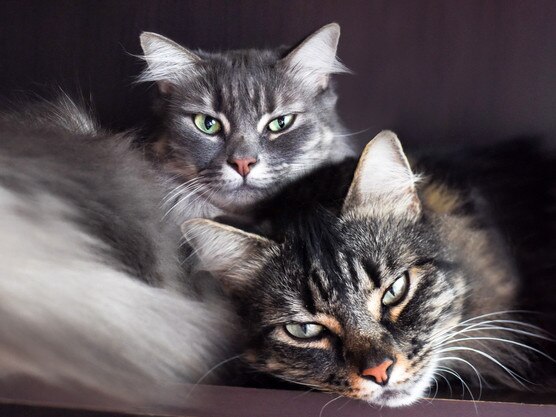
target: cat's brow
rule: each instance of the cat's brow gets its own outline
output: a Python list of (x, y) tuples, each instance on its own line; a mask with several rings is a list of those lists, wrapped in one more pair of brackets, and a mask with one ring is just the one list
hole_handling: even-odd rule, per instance
[(362, 259), (361, 262), (361, 267), (362, 265), (364, 271), (369, 279), (373, 284), (375, 288), (379, 288), (381, 287), (381, 283), (380, 274), (378, 269), (374, 263), (367, 259)]
[(301, 294), (304, 307), (305, 307), (310, 314), (316, 314), (316, 308), (315, 301), (312, 288), (308, 281), (307, 281), (303, 287), (302, 293)]
[(322, 274), (318, 273), (317, 271), (313, 270), (309, 275), (308, 283), (309, 293), (311, 294), (314, 306), (315, 304), (315, 300), (321, 300), (325, 302), (329, 301), (329, 293), (324, 282), (322, 280)]

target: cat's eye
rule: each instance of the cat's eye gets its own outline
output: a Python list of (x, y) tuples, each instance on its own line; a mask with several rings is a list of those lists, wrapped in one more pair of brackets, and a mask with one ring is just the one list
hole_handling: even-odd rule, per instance
[(383, 305), (388, 306), (393, 306), (397, 304), (406, 296), (408, 289), (409, 285), (409, 281), (408, 272), (406, 272), (395, 280), (393, 284), (387, 289), (383, 296), (382, 301)]
[(203, 114), (196, 114), (193, 118), (195, 126), (202, 132), (209, 135), (215, 135), (221, 130), (222, 126), (221, 122), (217, 119), (207, 115)]
[(280, 116), (276, 118), (269, 122), (267, 126), (270, 131), (274, 133), (280, 132), (286, 129), (292, 125), (295, 119), (295, 115), (291, 114), (290, 115), (286, 115)]
[(295, 338), (302, 339), (308, 339), (315, 338), (321, 335), (325, 330), (324, 326), (314, 323), (291, 323), (285, 325), (286, 332), (291, 336)]

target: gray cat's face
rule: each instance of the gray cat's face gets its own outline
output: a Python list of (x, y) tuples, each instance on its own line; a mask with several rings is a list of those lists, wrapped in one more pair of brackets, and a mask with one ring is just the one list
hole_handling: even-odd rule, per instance
[(142, 43), (149, 66), (142, 79), (157, 81), (161, 93), (162, 113), (164, 117), (164, 131), (153, 147), (159, 158), (165, 171), (183, 185), (178, 195), (194, 194), (206, 199), (219, 207), (231, 210), (248, 206), (272, 194), (282, 186), (326, 161), (345, 156), (345, 149), (340, 142), (335, 150), (332, 145), (334, 137), (341, 129), (335, 110), (336, 97), (329, 79), (331, 73), (345, 71), (336, 60), (335, 54), (339, 33), (338, 25), (328, 25), (311, 36), (287, 55), (284, 50), (248, 50), (219, 53), (192, 52), (156, 34), (142, 34)]
[(414, 179), (397, 140), (391, 133), (383, 133), (368, 146), (358, 167), (340, 217), (315, 214), (314, 218), (308, 219), (281, 244), (207, 221), (193, 221), (184, 225), (185, 236), (197, 251), (204, 267), (221, 277), (235, 301), (249, 338), (244, 358), (256, 368), (292, 382), (368, 401), (378, 405), (399, 406), (412, 403), (425, 394), (432, 383), (439, 359), (438, 347), (448, 331), (461, 321), (463, 299), (466, 291), (463, 278), (451, 262), (436, 234), (434, 224), (423, 215), (414, 185)]

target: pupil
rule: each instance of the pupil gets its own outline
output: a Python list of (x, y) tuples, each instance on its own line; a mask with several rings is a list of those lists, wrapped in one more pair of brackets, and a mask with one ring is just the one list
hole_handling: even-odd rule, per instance
[(279, 117), (277, 120), (278, 124), (280, 128), (283, 128), (285, 124), (284, 117)]
[(215, 120), (214, 119), (210, 117), (206, 117), (204, 123), (206, 128), (209, 129), (215, 124)]
[(303, 334), (307, 334), (307, 325), (305, 324), (301, 324), (301, 330)]

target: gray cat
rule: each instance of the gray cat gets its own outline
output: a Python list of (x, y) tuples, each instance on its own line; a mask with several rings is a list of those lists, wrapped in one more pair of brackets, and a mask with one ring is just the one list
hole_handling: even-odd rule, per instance
[(0, 116), (0, 377), (27, 375), (68, 389), (77, 385), (134, 402), (148, 400), (154, 392), (141, 388), (162, 382), (195, 382), (226, 352), (233, 337), (233, 322), (223, 303), (217, 300), (197, 300), (188, 277), (182, 272), (181, 235), (171, 214), (165, 217), (160, 203), (168, 190), (161, 185), (158, 174), (131, 144), (131, 137), (102, 133), (94, 121), (67, 99), (35, 105), (17, 113)]
[(148, 147), (150, 156), (172, 185), (173, 191), (168, 197), (169, 209), (179, 214), (181, 219), (196, 217), (211, 218), (222, 216), (248, 217), (253, 207), (302, 175), (324, 164), (339, 161), (354, 154), (338, 117), (335, 106), (337, 98), (330, 75), (348, 71), (335, 57), (340, 31), (338, 24), (330, 24), (318, 30), (292, 50), (281, 48), (270, 50), (241, 50), (216, 53), (189, 50), (157, 34), (143, 32), (141, 40), (147, 67), (140, 79), (157, 83), (159, 94), (157, 106), (160, 122), (159, 130), (154, 134)]
[(291, 382), (367, 401), (377, 405), (398, 406), (407, 405), (432, 392), (438, 379), (461, 378), (466, 389), (484, 382), (517, 386), (528, 386), (529, 354), (544, 355), (522, 338), (543, 338), (542, 332), (534, 326), (518, 320), (509, 310), (514, 309), (519, 281), (513, 261), (494, 222), (484, 222), (486, 208), (482, 203), (470, 210), (467, 198), (458, 190), (447, 186), (433, 176), (421, 177), (413, 173), (395, 134), (383, 131), (365, 149), (339, 213), (323, 210), (310, 210), (296, 222), (292, 220), (280, 243), (207, 220), (190, 220), (182, 226), (186, 237), (202, 261), (201, 267), (218, 277), (235, 303), (245, 332), (249, 337), (243, 357), (252, 367)]

